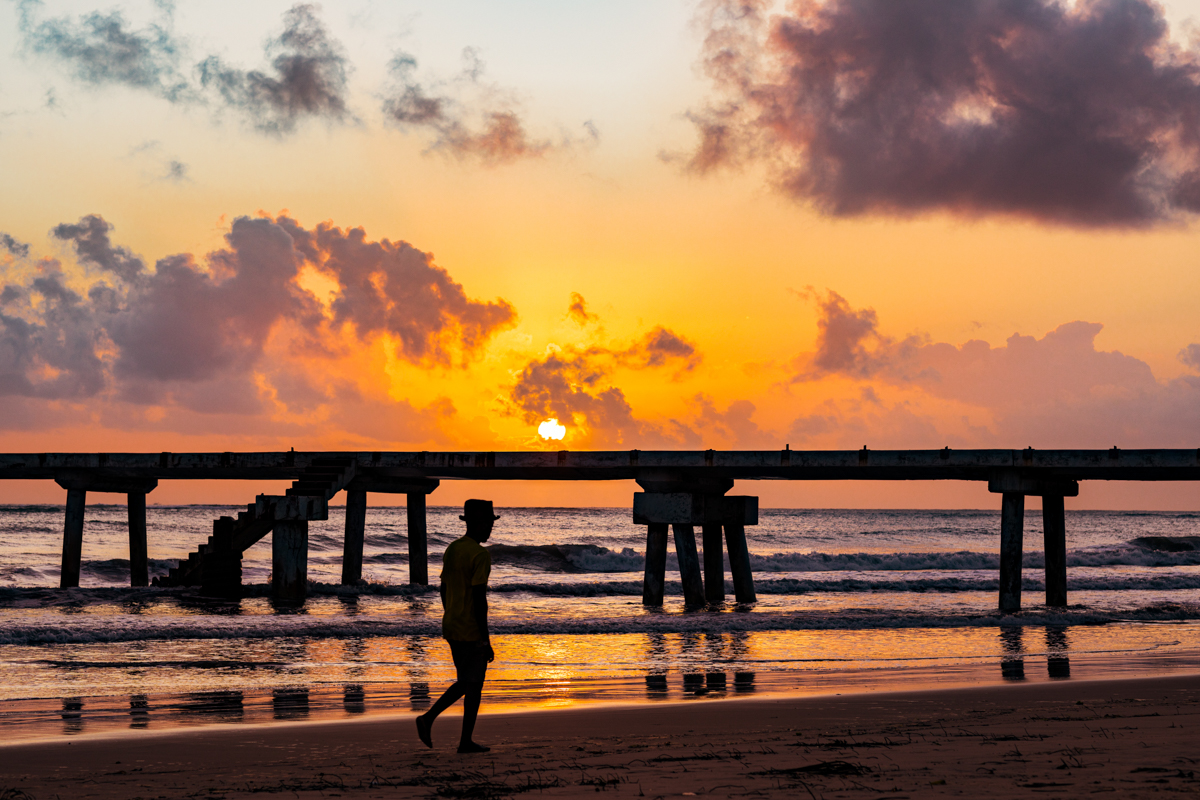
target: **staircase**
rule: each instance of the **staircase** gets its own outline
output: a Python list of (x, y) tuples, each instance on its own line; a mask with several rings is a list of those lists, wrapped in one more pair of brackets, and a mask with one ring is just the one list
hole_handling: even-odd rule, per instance
[(235, 518), (222, 517), (214, 522), (214, 533), (167, 574), (153, 579), (153, 585), (164, 587), (208, 585), (213, 577), (205, 574), (205, 557), (213, 568), (219, 562), (222, 569), (228, 569), (229, 557), (234, 554), (240, 583), (240, 554), (266, 536), (279, 520), (323, 520), (328, 518), (328, 502), (355, 477), (355, 460), (348, 458), (321, 458), (313, 461), (283, 495), (261, 495)]

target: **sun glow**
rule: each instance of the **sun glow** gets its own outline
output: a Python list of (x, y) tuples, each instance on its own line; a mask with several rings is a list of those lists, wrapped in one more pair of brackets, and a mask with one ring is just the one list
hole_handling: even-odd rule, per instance
[(562, 440), (566, 432), (566, 427), (560, 424), (556, 418), (551, 418), (541, 423), (538, 428), (538, 433), (543, 439), (552, 440)]

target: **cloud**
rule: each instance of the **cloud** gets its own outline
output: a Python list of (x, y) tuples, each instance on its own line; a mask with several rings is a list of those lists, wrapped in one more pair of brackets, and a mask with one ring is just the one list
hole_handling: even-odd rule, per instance
[(333, 39), (316, 15), (316, 6), (298, 3), (283, 15), (284, 31), (267, 44), (267, 57), (274, 55), (269, 69), (247, 71), (227, 65), (218, 56), (210, 56), (199, 65), (201, 85), (217, 92), (225, 103), (245, 113), (259, 130), (275, 134), (291, 133), (302, 118), (319, 118), (340, 123), (350, 118), (346, 101), (346, 87), (349, 63), (339, 42)]
[(1045, 223), (1084, 226), (1143, 226), (1200, 212), (1200, 49), (1172, 44), (1161, 7), (1149, 0), (1018, 0), (891, 2), (795, 0), (785, 13), (770, 18), (768, 0), (715, 0), (705, 5), (704, 66), (719, 95), (707, 108), (691, 113), (701, 137), (689, 167), (702, 174), (727, 165), (766, 162), (780, 190), (833, 216), (908, 215), (942, 211), (965, 216), (1012, 215)]
[(89, 215), (82, 218), (75, 224), (64, 223), (57, 226), (51, 232), (54, 237), (72, 243), (81, 261), (95, 265), (125, 281), (136, 281), (144, 269), (143, 261), (126, 248), (112, 245), (109, 234), (113, 227), (98, 215)]
[(20, 242), (10, 235), (6, 233), (0, 233), (0, 246), (13, 256), (21, 258), (29, 257), (30, 248), (28, 244)]
[[(865, 381), (903, 393), (906, 399), (887, 407), (873, 389), (870, 397), (828, 402), (826, 408), (797, 418), (790, 435), (795, 442), (820, 436), (837, 438), (839, 445), (877, 431), (914, 448), (913, 440), (938, 441), (935, 430), (942, 430), (941, 439), (971, 446), (1098, 447), (1102, 446), (1191, 447), (1200, 433), (1200, 378), (1191, 375), (1159, 382), (1146, 362), (1120, 352), (1097, 349), (1095, 341), (1104, 325), (1082, 321), (1067, 322), (1039, 337), (1013, 333), (1001, 347), (977, 339), (956, 345), (913, 336), (899, 341), (880, 333), (874, 311), (854, 309), (833, 291), (819, 302), (818, 345), (816, 352), (796, 360), (794, 381), (808, 382), (833, 376)], [(1191, 344), (1180, 353), (1180, 359), (1194, 369), (1200, 347)], [(872, 446), (881, 447), (879, 436), (871, 438)], [(945, 431), (958, 429), (951, 441)]]
[(516, 323), (516, 310), (504, 299), (486, 302), (468, 299), (464, 288), (433, 262), (433, 256), (405, 242), (368, 241), (362, 227), (344, 230), (323, 222), (310, 232), (286, 217), (276, 221), (286, 230), (305, 259), (319, 270), (337, 280), (339, 288), (332, 302), (332, 324), (351, 326), (362, 339), (385, 333), (399, 341), (398, 355), (413, 363), (448, 364), (456, 352), (464, 359), (473, 356), (493, 334)]
[(399, 51), (389, 65), (392, 84), (384, 99), (383, 110), (387, 120), (404, 132), (424, 129), (436, 135), (430, 149), (446, 152), (460, 159), (476, 159), (488, 166), (504, 165), (525, 159), (539, 158), (554, 150), (574, 147), (582, 141), (595, 142), (599, 136), (597, 129), (590, 121), (584, 124), (587, 135), (583, 141), (564, 136), (561, 142), (531, 138), (512, 98), (496, 87), (482, 82), (484, 65), (475, 49), (468, 48), (463, 51), (464, 69), (438, 93), (429, 90), (416, 78), (417, 62), (413, 56)]
[(53, 58), (68, 66), (77, 80), (94, 85), (120, 85), (145, 90), (171, 101), (180, 101), (191, 97), (191, 87), (179, 68), (185, 45), (173, 34), (170, 8), (161, 4), (162, 18), (141, 29), (134, 29), (119, 11), (88, 13), (74, 20), (66, 17), (40, 20), (36, 16), (42, 4), (33, 0), (21, 0), (19, 7), (19, 26), (26, 47), (33, 52)]
[(596, 314), (588, 312), (586, 302), (582, 295), (576, 292), (572, 292), (570, 298), (571, 301), (568, 307), (567, 317), (576, 322), (580, 327), (584, 327), (590, 323), (598, 322), (599, 318)]
[[(301, 408), (331, 395), (302, 376), (313, 370), (305, 359), (342, 357), (343, 334), (364, 345), (391, 336), (397, 357), (414, 365), (446, 365), (473, 357), (494, 333), (513, 323), (515, 312), (507, 301), (473, 301), (430, 256), (404, 243), (370, 242), (361, 227), (343, 231), (326, 222), (310, 230), (289, 217), (235, 219), (223, 246), (200, 261), (186, 253), (159, 259), (152, 271), (128, 249), (111, 243), (112, 226), (96, 214), (74, 223), (55, 226), (52, 235), (73, 245), (80, 262), (102, 270), (81, 292), (71, 287), (59, 261), (43, 259), (36, 275), (25, 283), (6, 283), (0, 293), (0, 394), (63, 398), (94, 396), (111, 389), (120, 397), (135, 403), (173, 403), (193, 410), (214, 412), (260, 413), (264, 391), (280, 403)], [(332, 303), (327, 309), (301, 283), (301, 271), (311, 266), (335, 280)], [(266, 358), (273, 337), (286, 339), (283, 360)]]
[(1200, 344), (1193, 343), (1186, 346), (1178, 355), (1179, 360), (1196, 372), (1200, 372)]
[(661, 325), (627, 346), (612, 348), (595, 345), (569, 348), (551, 347), (545, 355), (529, 360), (518, 374), (509, 396), (515, 414), (531, 424), (553, 417), (576, 430), (571, 443), (578, 445), (583, 439), (588, 446), (640, 447), (696, 445), (701, 439), (691, 427), (675, 420), (656, 422), (636, 418), (623, 390), (612, 381), (618, 368), (642, 370), (677, 366), (681, 372), (692, 369), (701, 359), (694, 345)]

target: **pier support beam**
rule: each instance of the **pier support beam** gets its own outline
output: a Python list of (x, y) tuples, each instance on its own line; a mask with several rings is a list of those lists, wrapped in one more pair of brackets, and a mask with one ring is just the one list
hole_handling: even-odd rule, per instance
[(705, 596), (693, 525), (673, 524), (675, 545), (684, 597), (685, 607), (696, 608), (705, 606)]
[(1023, 531), (1025, 495), (1017, 492), (1004, 492), (1002, 501), (1001, 538), (999, 574), (999, 610), (1004, 613), (1015, 613), (1021, 609), (1021, 578), (1023, 551)]
[(127, 493), (130, 576), (130, 587), (145, 587), (149, 585), (146, 511), (146, 492), (131, 491)]
[(79, 586), (81, 563), (83, 529), (86, 500), (86, 490), (70, 487), (67, 495), (64, 525), (64, 533), (60, 574), (60, 588), (73, 588)]
[(1063, 496), (1048, 494), (1042, 497), (1044, 540), (1046, 605), (1050, 607), (1064, 607), (1068, 606), (1067, 593), (1066, 537), (1065, 526), (1065, 505)]
[(361, 580), (367, 503), (367, 491), (359, 489), (348, 489), (346, 493), (346, 512), (341, 580), (341, 585), (355, 585)]
[(721, 525), (707, 524), (702, 526), (702, 535), (705, 597), (708, 604), (719, 604), (724, 602), (725, 596), (725, 586), (722, 529)]
[(427, 515), (426, 494), (422, 492), (409, 492), (407, 496), (407, 519), (410, 584), (429, 585), (428, 566)]
[(745, 531), (745, 526), (741, 524), (726, 523), (724, 527), (736, 602), (740, 604), (756, 603), (756, 596)]
[(643, 605), (657, 607), (663, 606), (668, 533), (668, 525), (664, 523), (650, 523), (647, 527), (647, 541), (645, 555), (645, 566), (643, 592)]
[(272, 535), (272, 596), (277, 602), (292, 603), (302, 602), (306, 599), (307, 587), (308, 520), (277, 520)]

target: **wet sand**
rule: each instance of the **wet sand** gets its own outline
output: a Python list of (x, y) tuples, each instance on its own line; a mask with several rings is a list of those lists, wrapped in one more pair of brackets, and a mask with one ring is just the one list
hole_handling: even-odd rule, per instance
[(1200, 793), (1200, 675), (1145, 679), (1065, 682), (841, 696), (756, 698), (486, 714), (481, 718), (476, 738), (495, 749), (486, 755), (460, 756), (454, 752), (460, 719), (447, 715), (435, 726), (435, 750), (426, 750), (416, 739), (412, 714), (349, 721), (191, 729), (54, 739), (0, 746), (0, 798), (236, 798), (254, 796), (389, 798), (403, 797), (498, 798), (524, 794), (568, 798), (601, 791), (617, 796), (674, 797), (687, 796), (888, 797), (987, 796), (988, 800), (1042, 793), (1076, 796), (1101, 792), (1137, 798), (1165, 792)]

